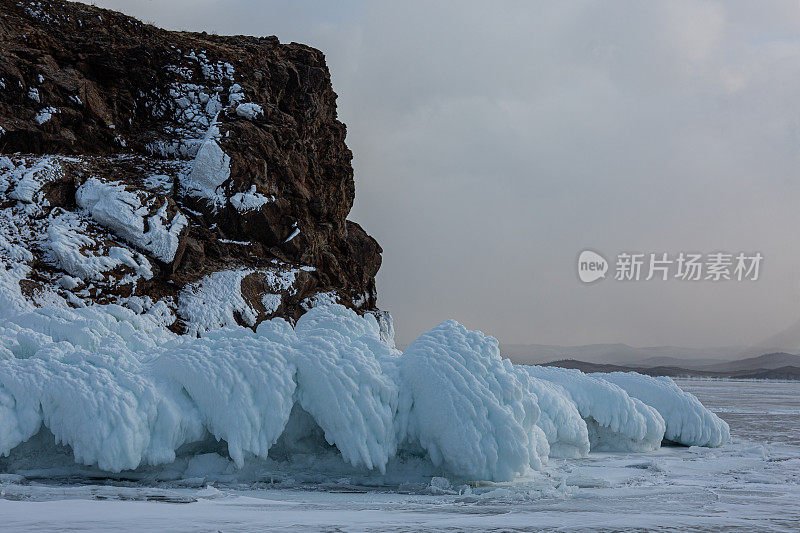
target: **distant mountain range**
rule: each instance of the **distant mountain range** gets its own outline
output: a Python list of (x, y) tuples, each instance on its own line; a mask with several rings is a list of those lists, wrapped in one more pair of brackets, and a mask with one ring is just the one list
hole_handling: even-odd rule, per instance
[[(735, 367), (741, 370), (755, 370), (759, 368), (773, 370), (783, 366), (798, 366), (795, 353), (800, 352), (800, 321), (761, 341), (749, 346), (735, 346), (704, 348), (692, 348), (673, 346), (634, 347), (626, 344), (614, 343), (567, 346), (535, 344), (500, 344), (501, 354), (514, 362), (524, 364), (541, 364), (555, 361), (574, 360), (589, 363), (649, 368), (662, 367), (674, 367), (697, 370), (728, 372)], [(752, 364), (749, 369), (742, 366)]]
[(544, 363), (544, 366), (552, 366), (578, 369), (584, 372), (596, 372), (633, 371), (653, 376), (729, 378), (752, 379), (785, 379), (800, 380), (800, 355), (778, 352), (738, 360), (707, 365), (701, 368), (690, 368), (664, 365), (656, 366), (633, 366), (603, 363), (597, 363), (571, 359), (567, 359)]
[(700, 370), (719, 372), (730, 372), (749, 371), (761, 369), (771, 370), (786, 367), (800, 367), (800, 355), (778, 352), (726, 362), (708, 365), (700, 368)]
[(538, 364), (567, 359), (574, 359), (589, 362), (644, 366), (678, 365), (692, 368), (726, 362), (737, 357), (748, 355), (759, 355), (765, 351), (743, 354), (745, 349), (741, 347), (726, 347), (702, 349), (668, 346), (646, 347), (633, 347), (625, 344), (617, 343), (615, 344), (595, 344), (579, 346), (566, 346), (531, 344), (527, 345), (513, 344), (504, 344), (500, 346), (502, 354), (517, 363), (530, 364)]

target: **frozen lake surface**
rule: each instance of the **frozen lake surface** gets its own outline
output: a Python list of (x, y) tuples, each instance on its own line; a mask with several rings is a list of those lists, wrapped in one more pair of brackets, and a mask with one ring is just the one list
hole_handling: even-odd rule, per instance
[(587, 529), (617, 531), (649, 529), (702, 530), (797, 531), (800, 526), (800, 382), (675, 380), (685, 390), (692, 393), (731, 425), (731, 443), (717, 449), (670, 447), (651, 453), (593, 453), (583, 460), (551, 460), (545, 470), (513, 482), (469, 487), (451, 487), (442, 479), (429, 485), (415, 484), (374, 488), (345, 479), (323, 484), (303, 483), (302, 476), (254, 486), (181, 486), (176, 483), (147, 487), (128, 482), (94, 484), (84, 479), (59, 483), (0, 475), (0, 531), (65, 531), (69, 530), (136, 531), (261, 531), (265, 530), (358, 531), (492, 530), (531, 531), (550, 527), (569, 531)]

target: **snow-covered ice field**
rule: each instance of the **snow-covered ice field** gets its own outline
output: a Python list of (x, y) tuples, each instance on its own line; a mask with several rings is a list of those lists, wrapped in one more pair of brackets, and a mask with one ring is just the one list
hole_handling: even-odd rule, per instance
[(583, 459), (552, 459), (542, 470), (511, 482), (472, 487), (452, 486), (442, 478), (428, 483), (377, 486), (367, 480), (321, 478), (312, 471), (294, 471), (291, 476), (277, 473), (271, 481), (239, 486), (217, 482), (208, 487), (202, 479), (141, 484), (129, 481), (93, 481), (88, 478), (49, 480), (3, 476), (0, 491), (0, 530), (5, 531), (65, 531), (69, 530), (128, 531), (261, 531), (265, 530), (360, 531), (455, 530), (537, 530), (542, 528), (614, 530), (665, 529), (779, 531), (796, 531), (800, 525), (800, 382), (678, 380), (678, 384), (727, 421), (731, 427), (731, 441), (719, 448), (665, 447), (650, 453), (595, 453)]

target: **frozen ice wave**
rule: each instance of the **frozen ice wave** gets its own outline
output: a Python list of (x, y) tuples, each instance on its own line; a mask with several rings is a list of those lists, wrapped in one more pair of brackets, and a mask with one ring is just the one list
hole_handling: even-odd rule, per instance
[[(237, 466), (242, 467), (246, 451), (258, 457), (265, 457), (280, 436), (290, 413), (296, 384), (293, 378), (296, 369), (287, 359), (280, 345), (261, 339), (250, 330), (240, 328), (217, 330), (216, 335), (183, 343), (165, 351), (152, 362), (151, 370), (154, 381), (160, 381), (166, 391), (165, 398), (182, 398), (183, 406), (176, 399), (169, 404), (174, 407), (174, 426), (192, 429), (185, 432), (174, 432), (163, 440), (172, 442), (172, 452), (184, 443), (201, 440), (204, 428), (216, 438), (227, 441), (230, 456)], [(194, 439), (187, 439), (185, 433), (194, 434)], [(174, 460), (174, 453), (166, 462)], [(170, 432), (168, 423), (165, 429)]]
[(668, 440), (685, 445), (717, 447), (729, 441), (730, 433), (728, 424), (703, 406), (695, 396), (682, 390), (668, 377), (652, 377), (635, 373), (612, 372), (594, 375), (622, 388), (632, 397), (638, 399), (657, 410), (663, 418), (666, 425), (664, 437)]
[[(528, 386), (536, 395), (541, 413), (536, 425), (541, 428), (547, 440), (549, 448), (549, 457), (568, 458), (576, 459), (586, 456), (590, 450), (590, 444), (587, 426), (576, 406), (562, 386), (555, 383), (533, 377), (528, 374)], [(527, 373), (523, 366), (514, 368), (518, 373)]]
[[(727, 425), (667, 380), (652, 380), (640, 376), (592, 375), (552, 368), (517, 366), (501, 358), (496, 340), (448, 320), (422, 335), (402, 353), (390, 347), (375, 315), (360, 316), (340, 305), (317, 306), (301, 317), (294, 327), (282, 319), (264, 321), (254, 330), (233, 325), (205, 332), (201, 337), (174, 334), (165, 328), (156, 311), (139, 315), (119, 305), (95, 306), (78, 309), (40, 308), (29, 312), (7, 313), (0, 328), (0, 454), (7, 455), (46, 426), (59, 442), (70, 446), (76, 462), (113, 472), (173, 462), (180, 447), (212, 437), (226, 442), (228, 455), (239, 469), (249, 458), (265, 460), (277, 441), (298, 440), (314, 427), (351, 468), (382, 471), (399, 457), (416, 457), (459, 479), (507, 480), (545, 463), (550, 456), (578, 458), (595, 449), (647, 451), (657, 448), (664, 437), (679, 443), (716, 446), (728, 439)], [(287, 427), (294, 410), (298, 419)]]
[(387, 463), (397, 450), (397, 437), (393, 426), (398, 402), (398, 386), (391, 372), (383, 369), (393, 367), (394, 351), (380, 341), (377, 321), (371, 315), (363, 318), (339, 305), (317, 308), (300, 318), (294, 330), (297, 340), (294, 360), (297, 368), (298, 402), (315, 420), (322, 430), (328, 443), (337, 447), (345, 461), (353, 465), (384, 471)]
[(452, 319), (423, 334), (408, 346), (400, 359), (403, 401), (400, 415), (406, 439), (420, 443), (436, 466), (442, 464), (449, 470), (473, 479), (509, 479), (525, 471), (528, 466), (540, 466), (537, 443), (544, 436), (535, 426), (540, 414), (536, 396), (527, 389), (525, 380), (515, 373), (509, 361), (501, 359), (496, 339), (465, 328)]
[(664, 420), (656, 410), (637, 399), (631, 397), (619, 387), (592, 374), (584, 374), (578, 370), (553, 367), (525, 366), (524, 368), (531, 376), (560, 385), (574, 404), (582, 417), (587, 423), (591, 448), (612, 451), (652, 451), (660, 446), (665, 430)]

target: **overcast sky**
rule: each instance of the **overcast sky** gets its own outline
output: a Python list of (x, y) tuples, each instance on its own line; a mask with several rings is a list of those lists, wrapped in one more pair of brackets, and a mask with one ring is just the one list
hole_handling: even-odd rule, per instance
[[(800, 3), (713, 1), (427, 2), (299, 2), (183, 0), (96, 1), (168, 29), (278, 36), (282, 42), (300, 41), (325, 51), (354, 158), (357, 197), (351, 216), (382, 244), (385, 258), (378, 279), (379, 305), (393, 313), (401, 345), (439, 322), (451, 317), (509, 343), (575, 344), (623, 342), (635, 345), (729, 346), (754, 344), (799, 321), (800, 311)], [(618, 252), (761, 252), (765, 259), (757, 282), (622, 282), (607, 279), (585, 286), (576, 277), (576, 257), (586, 247), (600, 252), (613, 263)]]

